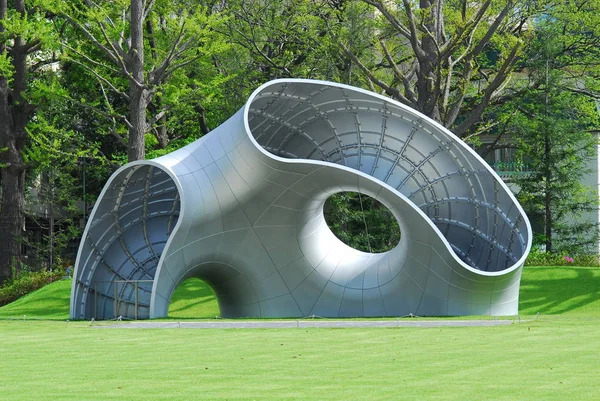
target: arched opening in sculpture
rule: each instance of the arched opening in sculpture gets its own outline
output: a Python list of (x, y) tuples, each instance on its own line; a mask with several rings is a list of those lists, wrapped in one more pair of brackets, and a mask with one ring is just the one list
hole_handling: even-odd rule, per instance
[(153, 282), (158, 264), (164, 248), (178, 220), (180, 208), (179, 195), (175, 182), (164, 170), (156, 166), (141, 164), (137, 164), (122, 170), (105, 187), (88, 226), (79, 251), (79, 256), (88, 267), (86, 274), (76, 278), (73, 299), (77, 301), (72, 307), (79, 308), (82, 315), (100, 319), (109, 319), (124, 316), (148, 318)]
[[(256, 313), (256, 309), (259, 305), (255, 290), (243, 270), (233, 266), (241, 264), (237, 263), (228, 264), (213, 261), (200, 263), (195, 265), (192, 262), (190, 269), (179, 277), (171, 295), (169, 301), (173, 299), (173, 294), (180, 285), (190, 279), (202, 280), (204, 287), (209, 287), (217, 303), (220, 317), (228, 318), (240, 316), (239, 312), (240, 308), (245, 306), (245, 311), (243, 316), (251, 316)], [(205, 291), (205, 296), (209, 298), (208, 291)]]
[(190, 277), (179, 284), (175, 289), (169, 305), (168, 317), (181, 319), (204, 318), (213, 318), (221, 316), (215, 292), (208, 283), (196, 277)]

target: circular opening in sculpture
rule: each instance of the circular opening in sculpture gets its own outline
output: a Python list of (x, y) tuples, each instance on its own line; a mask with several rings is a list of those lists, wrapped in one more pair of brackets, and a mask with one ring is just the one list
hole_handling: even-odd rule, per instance
[(324, 215), (327, 225), (337, 238), (347, 245), (362, 252), (377, 253), (387, 252), (397, 246), (401, 237), (400, 227), (395, 217), (387, 207), (372, 197), (356, 192), (340, 192), (329, 197), (324, 203)]

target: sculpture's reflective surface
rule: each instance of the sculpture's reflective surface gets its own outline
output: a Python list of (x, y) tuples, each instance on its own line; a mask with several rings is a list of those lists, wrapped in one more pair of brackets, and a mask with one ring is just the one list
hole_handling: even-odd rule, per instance
[[(117, 315), (133, 317), (136, 303), (140, 318), (166, 316), (171, 295), (178, 284), (187, 277), (198, 276), (215, 289), (223, 317), (354, 316), (449, 315), (479, 314), (516, 315), (521, 271), (531, 243), (531, 229), (523, 211), (504, 184), (471, 149), (439, 125), (407, 107), (373, 93), (338, 84), (317, 81), (281, 80), (267, 83), (255, 91), (244, 108), (217, 129), (192, 144), (159, 159), (129, 163), (111, 177), (92, 212), (77, 258), (71, 303), (71, 318), (111, 318)], [(343, 191), (357, 191), (375, 198), (390, 209), (399, 223), (402, 235), (398, 245), (386, 253), (366, 254), (346, 246), (334, 236), (323, 219), (323, 204), (330, 195)]]

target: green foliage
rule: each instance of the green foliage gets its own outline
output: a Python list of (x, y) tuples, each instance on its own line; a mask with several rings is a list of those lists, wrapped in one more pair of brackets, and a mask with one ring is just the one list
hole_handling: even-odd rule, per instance
[[(47, 13), (47, 2), (34, 0), (25, 2), (1, 2), (0, 9), (0, 81), (5, 83), (0, 90), (0, 145), (9, 151), (0, 153), (1, 164), (13, 167), (2, 171), (2, 195), (0, 199), (2, 210), (0, 217), (4, 231), (0, 237), (0, 248), (3, 254), (0, 260), (0, 280), (4, 280), (14, 263), (21, 260), (21, 245), (25, 211), (23, 206), (26, 188), (23, 182), (23, 175), (30, 174), (37, 161), (30, 150), (32, 131), (36, 123), (43, 124), (41, 114), (46, 105), (43, 98), (45, 90), (55, 73), (56, 53), (59, 49), (58, 33), (53, 16)], [(9, 193), (14, 196), (4, 196)]]
[(10, 79), (12, 76), (14, 72), (14, 68), (12, 62), (12, 60), (8, 53), (0, 53), (0, 76), (6, 77)]
[(598, 208), (598, 189), (587, 186), (581, 180), (589, 172), (587, 164), (597, 152), (598, 139), (590, 133), (600, 123), (594, 101), (581, 93), (564, 89), (565, 81), (570, 79), (562, 70), (551, 68), (555, 58), (560, 59), (561, 43), (559, 39), (547, 36), (553, 33), (543, 29), (531, 46), (533, 52), (529, 74), (532, 79), (540, 84), (536, 87), (525, 90), (513, 105), (516, 109), (507, 128), (517, 144), (519, 161), (529, 167), (530, 173), (517, 176), (515, 181), (520, 190), (518, 196), (524, 208), (533, 221), (541, 225), (545, 250), (561, 253), (584, 253), (588, 245), (592, 245), (598, 242), (598, 226), (587, 218), (586, 213), (594, 213)]
[[(368, 23), (361, 11), (366, 10), (366, 5), (360, 2), (346, 2), (325, 3), (306, 0), (289, 0), (273, 2), (259, 2), (244, 0), (227, 1), (223, 12), (228, 17), (221, 31), (234, 46), (227, 55), (230, 58), (219, 57), (219, 64), (223, 70), (237, 71), (236, 77), (227, 88), (232, 91), (233, 99), (244, 100), (247, 93), (268, 80), (279, 78), (304, 78), (323, 79), (346, 83), (350, 83), (348, 58), (344, 55), (330, 35), (330, 31), (338, 32), (344, 28), (346, 33), (351, 31), (355, 41), (363, 40), (364, 36), (361, 26)], [(364, 83), (361, 75), (355, 73), (354, 81)]]
[[(56, 12), (71, 22), (62, 40), (66, 55), (66, 66), (71, 73), (69, 86), (72, 90), (66, 96), (76, 108), (85, 108), (92, 119), (78, 119), (74, 121), (99, 140), (107, 150), (102, 152), (116, 165), (123, 161), (122, 155), (130, 144), (133, 116), (137, 109), (129, 107), (136, 101), (132, 96), (132, 88), (144, 86), (144, 99), (139, 102), (147, 116), (145, 148), (148, 152), (167, 147), (170, 141), (193, 136), (198, 139), (202, 134), (198, 121), (204, 117), (216, 126), (226, 117), (218, 110), (227, 99), (220, 95), (222, 84), (235, 76), (235, 71), (224, 72), (216, 61), (232, 47), (218, 31), (228, 18), (215, 8), (202, 4), (159, 0), (148, 4), (147, 14), (143, 22), (144, 37), (143, 50), (143, 71), (134, 78), (133, 50), (130, 40), (131, 29), (130, 2), (78, 3), (59, 4)], [(199, 110), (207, 111), (201, 118)]]
[(82, 197), (81, 166), (82, 157), (92, 160), (97, 157), (97, 150), (92, 146), (85, 147), (77, 145), (86, 142), (80, 133), (61, 128), (62, 122), (62, 108), (64, 99), (54, 99), (52, 106), (44, 107), (28, 126), (30, 143), (23, 157), (32, 167), (29, 172), (28, 179), (29, 190), (27, 200), (33, 205), (43, 205), (43, 214), (35, 210), (29, 213), (30, 219), (36, 222), (43, 233), (41, 243), (24, 236), (23, 241), (30, 248), (30, 252), (38, 259), (47, 259), (54, 264), (65, 252), (69, 243), (81, 234), (80, 219), (83, 213), (80, 201)]
[(551, 253), (542, 251), (539, 246), (533, 246), (525, 264), (527, 266), (573, 266), (596, 267), (600, 267), (600, 255), (588, 254), (576, 254), (570, 255), (566, 253)]
[[(178, 142), (177, 148), (189, 139), (195, 140), (201, 137), (204, 133), (200, 124), (201, 118), (205, 118), (209, 129), (213, 128), (219, 125), (232, 115), (242, 104), (235, 104), (235, 110), (228, 103), (236, 99), (228, 99), (225, 93), (225, 89), (229, 82), (236, 79), (236, 71), (226, 75), (219, 71), (214, 65), (213, 58), (203, 57), (191, 65), (175, 72), (169, 81), (160, 87), (160, 101), (163, 107), (168, 110), (167, 117), (165, 122), (170, 141)], [(224, 46), (217, 49), (212, 57), (217, 58), (227, 57), (230, 50), (228, 46)], [(155, 146), (147, 150), (165, 150)], [(169, 142), (169, 147), (174, 148)]]
[(37, 272), (29, 272), (24, 274), (19, 278), (12, 280), (0, 287), (0, 306), (8, 304), (59, 279), (64, 275), (64, 271), (60, 270), (48, 271), (44, 271)]
[[(588, 172), (586, 163), (593, 156), (597, 145), (596, 138), (585, 131), (596, 116), (586, 112), (581, 98), (564, 94), (553, 96), (548, 104), (549, 112), (544, 111), (542, 94), (522, 97), (521, 111), (513, 119), (515, 136), (518, 141), (518, 157), (529, 166), (531, 173), (518, 176), (516, 183), (520, 187), (519, 198), (526, 211), (535, 220), (542, 221), (546, 228), (551, 224), (552, 238), (545, 238), (546, 242), (551, 241), (553, 250), (560, 252), (583, 252), (586, 244), (597, 242), (597, 226), (585, 219), (585, 212), (591, 212), (598, 207), (598, 191), (581, 183), (582, 177)], [(553, 220), (546, 222), (546, 211), (549, 207)]]
[(330, 196), (325, 203), (324, 208), (325, 219), (332, 232), (344, 243), (360, 251), (378, 253), (387, 251), (395, 247), (400, 240), (401, 233), (397, 220), (387, 208), (376, 200), (366, 195), (353, 192), (343, 192)]

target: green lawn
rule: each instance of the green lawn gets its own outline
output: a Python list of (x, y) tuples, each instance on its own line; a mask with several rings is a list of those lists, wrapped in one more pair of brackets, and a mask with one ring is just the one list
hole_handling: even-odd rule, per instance
[[(539, 313), (543, 315), (557, 315), (575, 317), (600, 316), (600, 268), (592, 267), (526, 267), (523, 272), (521, 287), (519, 314), (525, 317)], [(66, 320), (69, 316), (69, 296), (71, 280), (63, 280), (47, 286), (13, 303), (0, 308), (0, 318), (24, 318)], [(175, 291), (169, 310), (169, 317), (177, 319), (204, 318), (213, 318), (220, 313), (212, 289), (198, 279), (192, 278), (183, 282)]]
[(71, 280), (61, 280), (50, 284), (36, 291), (25, 296), (10, 304), (0, 307), (0, 318), (24, 318), (47, 319), (55, 319), (64, 320), (69, 318), (69, 311), (71, 284)]
[(545, 317), (533, 322), (524, 322), (508, 326), (457, 328), (276, 329), (112, 329), (93, 327), (84, 322), (0, 321), (0, 400), (223, 400), (229, 399), (258, 400), (306, 399), (319, 400), (561, 400), (597, 400), (600, 389), (597, 372), (600, 367), (599, 320), (567, 321)]
[[(0, 319), (38, 319), (65, 320), (69, 318), (69, 305), (71, 285), (71, 280), (62, 280), (46, 286), (8, 305), (0, 307)], [(169, 309), (169, 317), (178, 319), (201, 318), (214, 318), (219, 315), (219, 308), (213, 290), (198, 278), (190, 278), (182, 283), (175, 291)]]
[[(600, 367), (600, 268), (535, 268), (527, 267), (523, 276), (520, 313), (530, 315), (540, 312), (540, 317), (526, 317), (508, 326), (450, 328), (251, 329), (112, 329), (93, 326), (86, 322), (3, 320), (0, 324), (0, 400), (280, 400), (284, 399), (319, 400), (597, 400), (600, 389), (597, 372)], [(195, 301), (188, 293), (202, 290), (197, 281), (181, 285), (169, 311), (181, 318), (194, 314), (185, 312), (185, 305), (206, 308), (210, 295), (204, 291), (204, 302)], [(53, 304), (61, 297), (51, 291)], [(0, 309), (3, 317), (7, 308), (16, 306), (12, 304)], [(51, 307), (53, 316), (61, 315), (55, 307)], [(22, 301), (20, 312), (26, 310), (26, 302)]]
[(559, 315), (573, 317), (592, 318), (600, 318), (600, 268), (596, 267), (526, 267), (523, 272), (520, 294), (519, 314), (524, 315), (532, 315), (538, 313), (545, 315)]

